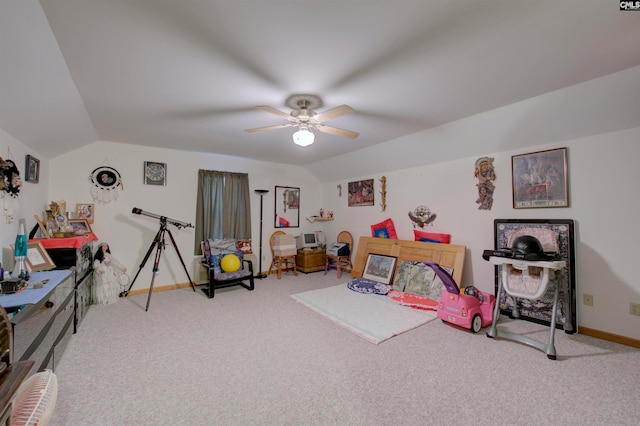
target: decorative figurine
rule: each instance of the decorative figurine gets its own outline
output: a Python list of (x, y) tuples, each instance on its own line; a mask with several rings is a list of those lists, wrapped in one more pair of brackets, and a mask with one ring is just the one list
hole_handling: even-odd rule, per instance
[(491, 210), (492, 206), (494, 186), (493, 182), (496, 178), (496, 177), (493, 165), (494, 158), (486, 157), (482, 157), (476, 160), (475, 165), (474, 177), (478, 179), (477, 187), (479, 196), (476, 202), (479, 206), (478, 209), (485, 210)]
[(93, 288), (93, 304), (104, 305), (115, 303), (119, 300), (120, 286), (126, 276), (126, 268), (116, 259), (111, 254), (110, 249), (108, 244), (102, 242), (99, 246), (94, 258), (95, 282)]

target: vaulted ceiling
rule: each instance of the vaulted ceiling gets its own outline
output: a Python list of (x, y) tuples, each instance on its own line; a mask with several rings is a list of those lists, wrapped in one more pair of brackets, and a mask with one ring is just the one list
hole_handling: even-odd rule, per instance
[[(49, 159), (98, 140), (246, 157), (287, 164), (311, 164), (601, 77), (640, 65), (640, 12), (620, 11), (618, 1), (588, 0), (213, 0), (0, 0), (0, 128)], [(318, 113), (347, 103), (356, 112), (330, 121), (330, 125), (360, 133), (354, 140), (319, 132), (313, 145), (303, 148), (293, 145), (291, 127), (249, 134), (244, 129), (287, 123), (285, 119), (255, 108), (262, 104), (289, 113), (285, 99), (294, 94), (317, 94), (323, 101)]]

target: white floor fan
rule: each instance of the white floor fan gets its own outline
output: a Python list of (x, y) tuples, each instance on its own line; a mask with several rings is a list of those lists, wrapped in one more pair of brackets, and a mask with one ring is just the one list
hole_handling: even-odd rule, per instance
[(58, 389), (57, 376), (50, 370), (46, 370), (35, 374), (30, 377), (20, 385), (15, 399), (12, 406), (11, 425), (44, 425), (48, 424), (53, 414), (56, 404)]

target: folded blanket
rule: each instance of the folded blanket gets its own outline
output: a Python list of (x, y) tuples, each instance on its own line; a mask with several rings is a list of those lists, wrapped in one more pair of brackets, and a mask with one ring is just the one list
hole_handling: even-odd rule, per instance
[(425, 296), (408, 293), (396, 290), (392, 290), (386, 295), (400, 304), (406, 306), (418, 309), (427, 310), (437, 310), (437, 303), (436, 301)]

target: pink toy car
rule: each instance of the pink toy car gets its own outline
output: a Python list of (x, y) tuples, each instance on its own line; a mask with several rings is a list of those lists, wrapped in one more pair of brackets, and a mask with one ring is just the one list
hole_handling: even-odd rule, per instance
[(492, 322), (496, 300), (494, 295), (480, 291), (472, 286), (466, 287), (464, 293), (461, 293), (459, 288), (450, 274), (436, 263), (425, 261), (424, 263), (432, 268), (441, 280), (447, 292), (442, 292), (437, 308), (437, 314), (440, 319), (458, 326), (469, 329), (476, 334), (483, 327), (489, 326)]

